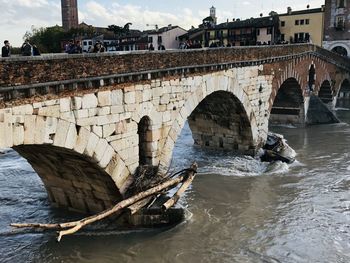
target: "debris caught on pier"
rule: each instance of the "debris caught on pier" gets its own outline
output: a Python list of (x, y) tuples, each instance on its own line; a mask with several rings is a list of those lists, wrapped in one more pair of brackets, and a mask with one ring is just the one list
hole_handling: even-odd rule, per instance
[(288, 164), (293, 163), (295, 160), (296, 153), (295, 152), (287, 143), (283, 136), (283, 135), (278, 134), (269, 132), (268, 135), (266, 143), (263, 148), (263, 152), (261, 156), (260, 157), (262, 161), (270, 162), (275, 161), (280, 161), (284, 162)]
[[(75, 233), (85, 226), (93, 223), (113, 215), (120, 215), (124, 212), (134, 214), (141, 209), (149, 207), (150, 202), (153, 203), (154, 199), (169, 192), (172, 189), (181, 184), (176, 193), (170, 198), (166, 199), (166, 202), (162, 204), (159, 213), (163, 213), (171, 207), (175, 205), (182, 195), (190, 185), (194, 178), (197, 172), (197, 164), (193, 163), (190, 168), (186, 169), (171, 175), (153, 176), (158, 178), (152, 179), (152, 169), (147, 168), (139, 170), (134, 183), (130, 188), (129, 197), (119, 202), (111, 208), (94, 215), (75, 221), (63, 223), (50, 224), (34, 223), (12, 223), (11, 226), (17, 228), (34, 228), (46, 230), (58, 230), (58, 235), (57, 240), (59, 243), (63, 236), (70, 235)], [(145, 182), (142, 181), (144, 178)]]

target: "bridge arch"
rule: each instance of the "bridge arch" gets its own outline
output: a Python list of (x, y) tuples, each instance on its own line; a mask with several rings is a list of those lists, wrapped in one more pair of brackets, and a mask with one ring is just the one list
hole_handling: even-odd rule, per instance
[(324, 80), (320, 86), (318, 93), (319, 98), (326, 104), (327, 104), (333, 101), (333, 92), (331, 82), (328, 80)]
[(289, 124), (304, 125), (305, 121), (304, 98), (302, 89), (297, 79), (293, 78), (288, 78), (283, 82), (278, 91), (274, 99), (271, 110), (270, 115), (269, 124)]
[(337, 96), (336, 107), (350, 107), (350, 80), (348, 79), (344, 79), (341, 84), (339, 88)]
[(5, 119), (12, 118), (13, 127), (0, 125), (0, 137), (1, 145), (12, 148), (27, 160), (43, 181), (50, 200), (54, 206), (67, 208), (74, 211), (85, 213), (96, 213), (112, 206), (121, 199), (127, 188), (130, 178), (130, 172), (128, 167), (112, 144), (97, 134), (98, 130), (91, 126), (83, 127), (71, 121), (56, 117), (33, 115), (33, 108), (28, 105), (13, 108), (12, 112), (0, 109), (0, 118)]
[(212, 80), (212, 86), (208, 83), (201, 85), (195, 89), (186, 101), (180, 110), (178, 115), (171, 127), (163, 148), (161, 154), (160, 163), (161, 167), (168, 167), (172, 156), (172, 152), (176, 141), (187, 120), (188, 121), (193, 137), (195, 144), (205, 147), (214, 148), (219, 148), (245, 154), (254, 154), (259, 142), (259, 133), (254, 112), (246, 93), (236, 85), (235, 81), (228, 77), (220, 77)]

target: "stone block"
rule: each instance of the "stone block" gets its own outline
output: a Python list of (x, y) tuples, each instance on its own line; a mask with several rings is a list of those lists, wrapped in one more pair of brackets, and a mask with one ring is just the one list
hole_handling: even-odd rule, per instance
[(103, 139), (99, 139), (99, 140), (94, 151), (93, 158), (98, 162), (100, 162), (108, 146), (109, 146), (107, 140)]
[(82, 154), (85, 150), (87, 146), (89, 140), (90, 134), (91, 133), (88, 129), (84, 128), (80, 128), (79, 132), (75, 145), (73, 149), (77, 152)]
[(50, 106), (59, 105), (60, 101), (59, 99), (56, 99), (52, 100), (47, 100), (43, 102), (42, 101), (42, 106), (45, 107)]
[(26, 117), (25, 115), (24, 126), (24, 144), (34, 144), (35, 129), (35, 125), (37, 116), (35, 115), (27, 115)]
[(149, 88), (148, 90), (144, 90), (142, 93), (142, 100), (143, 102), (150, 101), (152, 97), (152, 92)]
[(76, 121), (75, 116), (73, 112), (74, 111), (70, 111), (68, 112), (64, 112), (60, 114), (60, 119), (70, 122), (75, 123)]
[(93, 94), (87, 94), (83, 96), (82, 101), (82, 108), (85, 109), (97, 108), (98, 104), (98, 102), (97, 97)]
[(88, 109), (88, 113), (89, 117), (91, 117), (96, 116), (98, 112), (98, 108), (90, 108), (92, 109)]
[(81, 127), (95, 125), (97, 124), (97, 117), (95, 116), (93, 117), (91, 117), (79, 119), (76, 122), (76, 124), (79, 126), (83, 126)]
[(14, 125), (13, 128), (13, 144), (14, 146), (21, 145), (24, 143), (24, 126), (22, 125)]
[(77, 132), (76, 125), (72, 123), (69, 126), (69, 127), (65, 144), (65, 148), (72, 149), (73, 149), (76, 143), (77, 137)]
[(106, 138), (113, 134), (115, 132), (116, 128), (116, 124), (113, 123), (113, 124), (104, 125), (103, 128), (103, 137)]
[(115, 123), (119, 122), (120, 118), (120, 115), (118, 114), (110, 114), (112, 115), (98, 116), (97, 119), (97, 125), (103, 125)]
[(114, 149), (109, 145), (108, 145), (99, 163), (100, 167), (105, 168), (106, 168), (115, 153)]
[(103, 127), (101, 126), (94, 126), (93, 125), (92, 130), (95, 134), (101, 138), (103, 137)]
[(124, 95), (124, 103), (127, 104), (135, 104), (136, 100), (136, 96), (135, 91), (129, 91), (131, 92), (126, 92)]
[(97, 108), (97, 114), (98, 116), (109, 115), (111, 112), (111, 107), (110, 107), (106, 106), (108, 107)]
[(46, 138), (46, 121), (43, 116), (38, 116), (36, 119), (35, 130), (31, 131), (35, 134), (34, 137), (34, 144), (43, 144)]
[(96, 147), (99, 140), (99, 138), (96, 134), (92, 133), (90, 133), (90, 134), (86, 148), (84, 152), (84, 154), (88, 155), (88, 156), (92, 157)]
[(82, 108), (82, 97), (73, 97), (71, 101), (71, 109), (74, 110), (78, 110)]
[(55, 135), (54, 141), (54, 145), (60, 147), (65, 147), (66, 143), (66, 142), (68, 131), (70, 127), (70, 123), (66, 121), (60, 120), (59, 121), (57, 127), (57, 131)]
[(123, 91), (119, 89), (117, 90), (113, 90), (111, 93), (111, 105), (113, 106), (117, 105), (118, 106), (123, 105)]
[(124, 106), (122, 105), (118, 106), (111, 106), (111, 112), (109, 113), (114, 114), (119, 114), (123, 112), (124, 112)]
[(60, 105), (52, 105), (54, 106), (50, 106), (39, 108), (38, 113), (39, 116), (54, 117), (59, 118), (60, 116)]
[(32, 115), (33, 113), (33, 106), (30, 104), (25, 104), (27, 105), (17, 106), (12, 108), (12, 114), (15, 115)]
[(70, 112), (71, 110), (71, 98), (69, 97), (67, 98), (61, 98), (60, 101), (60, 111), (61, 113), (66, 112)]
[(78, 110), (74, 110), (74, 112), (73, 110), (75, 118), (77, 119), (88, 118), (89, 116), (89, 114), (88, 109), (82, 109)]
[(165, 93), (164, 96), (163, 94), (160, 100), (160, 104), (168, 104), (170, 101), (170, 97), (169, 93)]
[(113, 104), (112, 103), (111, 91), (102, 91), (97, 93), (99, 94), (97, 95), (98, 99), (98, 105), (101, 107), (109, 106)]

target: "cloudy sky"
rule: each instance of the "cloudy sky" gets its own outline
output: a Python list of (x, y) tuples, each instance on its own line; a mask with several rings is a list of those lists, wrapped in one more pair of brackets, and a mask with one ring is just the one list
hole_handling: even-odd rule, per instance
[[(218, 22), (225, 22), (227, 19), (257, 17), (262, 12), (265, 16), (272, 10), (281, 13), (286, 12), (287, 6), (291, 6), (293, 10), (305, 9), (307, 4), (312, 8), (316, 8), (324, 4), (324, 0), (241, 0), (190, 0), (146, 0), (78, 0), (79, 16), (79, 21), (98, 26), (106, 26), (112, 24), (123, 25), (129, 22), (133, 23), (132, 28), (143, 29), (148, 29), (147, 24), (153, 25), (157, 23), (160, 27), (170, 24), (179, 25), (186, 29), (199, 24), (203, 18), (209, 15), (209, 9), (213, 4), (217, 9)], [(0, 29), (1, 43), (7, 38), (13, 46), (17, 46), (21, 45), (24, 33), (32, 28), (30, 27), (44, 27), (58, 24), (61, 25), (61, 0), (0, 0), (0, 4), (3, 8)]]

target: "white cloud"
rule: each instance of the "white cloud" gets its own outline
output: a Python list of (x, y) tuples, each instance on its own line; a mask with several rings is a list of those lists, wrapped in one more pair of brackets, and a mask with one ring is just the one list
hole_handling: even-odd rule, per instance
[(178, 25), (184, 28), (189, 28), (193, 25), (196, 26), (200, 23), (201, 19), (195, 17), (190, 9), (184, 7), (182, 14), (174, 14), (150, 10), (137, 5), (126, 5), (122, 6), (117, 3), (113, 3), (108, 7), (95, 1), (90, 1), (82, 8), (85, 10), (82, 14), (84, 18), (84, 22), (98, 26), (106, 26), (112, 24), (120, 25), (121, 26), (129, 22), (132, 22), (132, 28), (143, 29), (149, 29), (145, 24), (154, 25), (156, 24), (160, 27), (165, 26), (169, 24)]

